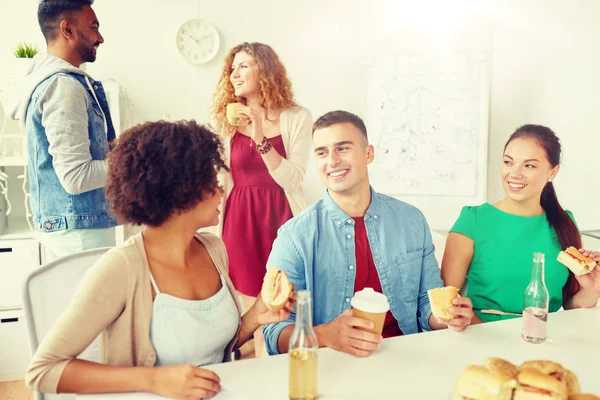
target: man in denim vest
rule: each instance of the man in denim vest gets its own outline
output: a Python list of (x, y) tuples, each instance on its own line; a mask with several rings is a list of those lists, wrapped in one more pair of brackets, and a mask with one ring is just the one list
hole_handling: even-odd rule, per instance
[(99, 23), (91, 5), (94, 0), (40, 0), (37, 19), (47, 43), (47, 54), (36, 55), (26, 78), (5, 97), (4, 103), (12, 118), (20, 120), (25, 127), (27, 136), (30, 201), (37, 238), (45, 248), (50, 259), (93, 248), (115, 245), (115, 219), (109, 215), (108, 206), (104, 191), (107, 171), (106, 158), (110, 143), (116, 138), (103, 86), (78, 67), (83, 63), (95, 61), (98, 46), (104, 41), (99, 31)]
[[(374, 159), (374, 147), (368, 143), (366, 127), (358, 116), (344, 111), (333, 111), (322, 116), (313, 124), (313, 143), (315, 159), (319, 173), (328, 190), (323, 198), (289, 221), (280, 228), (267, 264), (286, 272), (291, 283), (299, 290), (309, 290), (312, 298), (313, 321), (319, 345), (359, 356), (367, 356), (380, 347), (382, 337), (390, 337), (449, 327), (460, 332), (470, 323), (473, 314), (471, 302), (467, 297), (455, 299), (450, 311), (456, 317), (448, 322), (432, 316), (427, 290), (443, 286), (436, 260), (430, 230), (423, 214), (415, 207), (388, 196), (375, 192), (369, 183), (368, 166)], [(372, 321), (352, 316), (350, 303), (354, 293), (369, 287), (387, 296), (390, 308), (385, 317), (382, 336), (362, 329), (372, 329)], [(295, 311), (288, 320), (268, 325), (263, 328), (267, 350), (271, 354), (287, 352), (290, 338), (294, 327)]]

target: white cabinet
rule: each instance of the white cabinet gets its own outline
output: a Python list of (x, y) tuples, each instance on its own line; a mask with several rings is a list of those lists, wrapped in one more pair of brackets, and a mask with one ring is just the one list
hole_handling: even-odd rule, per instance
[(19, 380), (24, 379), (25, 372), (30, 361), (30, 355), (25, 321), (23, 317), (23, 312), (21, 309), (11, 310), (0, 310), (0, 382)]
[(21, 291), (24, 280), (28, 275), (40, 265), (39, 245), (34, 239), (14, 239), (12, 240), (0, 240), (0, 309), (13, 308), (21, 308), (22, 304), (21, 297)]

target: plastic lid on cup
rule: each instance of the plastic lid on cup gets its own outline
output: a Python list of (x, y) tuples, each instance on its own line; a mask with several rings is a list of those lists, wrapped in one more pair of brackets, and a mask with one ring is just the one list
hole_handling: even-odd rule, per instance
[(389, 303), (387, 298), (384, 294), (376, 292), (371, 288), (365, 288), (360, 291), (355, 293), (351, 301), (351, 305), (355, 308), (362, 311), (372, 313), (381, 313), (389, 311)]

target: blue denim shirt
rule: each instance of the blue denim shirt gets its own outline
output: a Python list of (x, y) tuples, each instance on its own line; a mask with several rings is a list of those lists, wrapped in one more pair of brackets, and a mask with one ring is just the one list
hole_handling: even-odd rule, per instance
[[(103, 187), (76, 194), (69, 194), (61, 184), (53, 166), (52, 157), (49, 153), (49, 144), (42, 121), (42, 115), (38, 102), (45, 90), (58, 73), (40, 82), (33, 92), (27, 108), (26, 121), (30, 193), (30, 201), (35, 229), (44, 232), (50, 232), (68, 229), (83, 229), (112, 227), (117, 225), (116, 221), (109, 213), (109, 204)], [(87, 127), (90, 144), (89, 150), (93, 160), (105, 160), (109, 149), (109, 142), (115, 139), (115, 133), (105, 93), (101, 83), (90, 79), (95, 95), (91, 91), (83, 75), (69, 73), (65, 74), (78, 81), (87, 91), (89, 106), (87, 110)], [(106, 117), (107, 130), (106, 132), (104, 116)]]
[[(353, 295), (356, 272), (354, 220), (341, 210), (327, 192), (324, 197), (280, 228), (267, 264), (286, 272), (291, 283), (299, 290), (310, 290), (312, 297), (312, 316), (314, 326), (330, 322), (348, 308)], [(371, 202), (364, 218), (369, 243), (383, 292), (388, 297), (391, 311), (404, 335), (431, 329), (428, 322), (431, 311), (427, 293), (428, 289), (444, 286), (436, 260), (430, 230), (423, 214), (415, 207), (385, 195), (377, 193), (371, 189)], [(278, 339), (282, 330), (295, 322), (295, 311), (288, 320), (262, 327), (268, 354), (278, 354)]]

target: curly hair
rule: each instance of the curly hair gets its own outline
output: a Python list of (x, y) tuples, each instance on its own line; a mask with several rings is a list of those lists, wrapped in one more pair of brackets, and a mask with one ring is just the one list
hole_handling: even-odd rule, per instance
[(116, 146), (108, 155), (108, 171), (106, 193), (113, 214), (118, 218), (137, 225), (159, 226), (173, 215), (193, 208), (209, 194), (214, 194), (218, 189), (217, 174), (222, 170), (228, 170), (223, 158), (223, 147), (220, 138), (208, 128), (193, 121), (181, 121), (175, 122), (157, 121), (135, 126), (127, 130), (118, 138)]
[(231, 135), (236, 129), (228, 123), (226, 116), (226, 108), (229, 103), (238, 102), (246, 103), (235, 95), (233, 86), (230, 81), (231, 67), (236, 54), (243, 51), (247, 53), (256, 60), (259, 72), (258, 77), (260, 89), (261, 104), (267, 111), (286, 108), (296, 105), (290, 80), (288, 79), (286, 69), (273, 49), (268, 45), (256, 42), (252, 43), (245, 42), (232, 48), (226, 56), (223, 68), (213, 98), (213, 107), (212, 114), (219, 132), (224, 136)]

